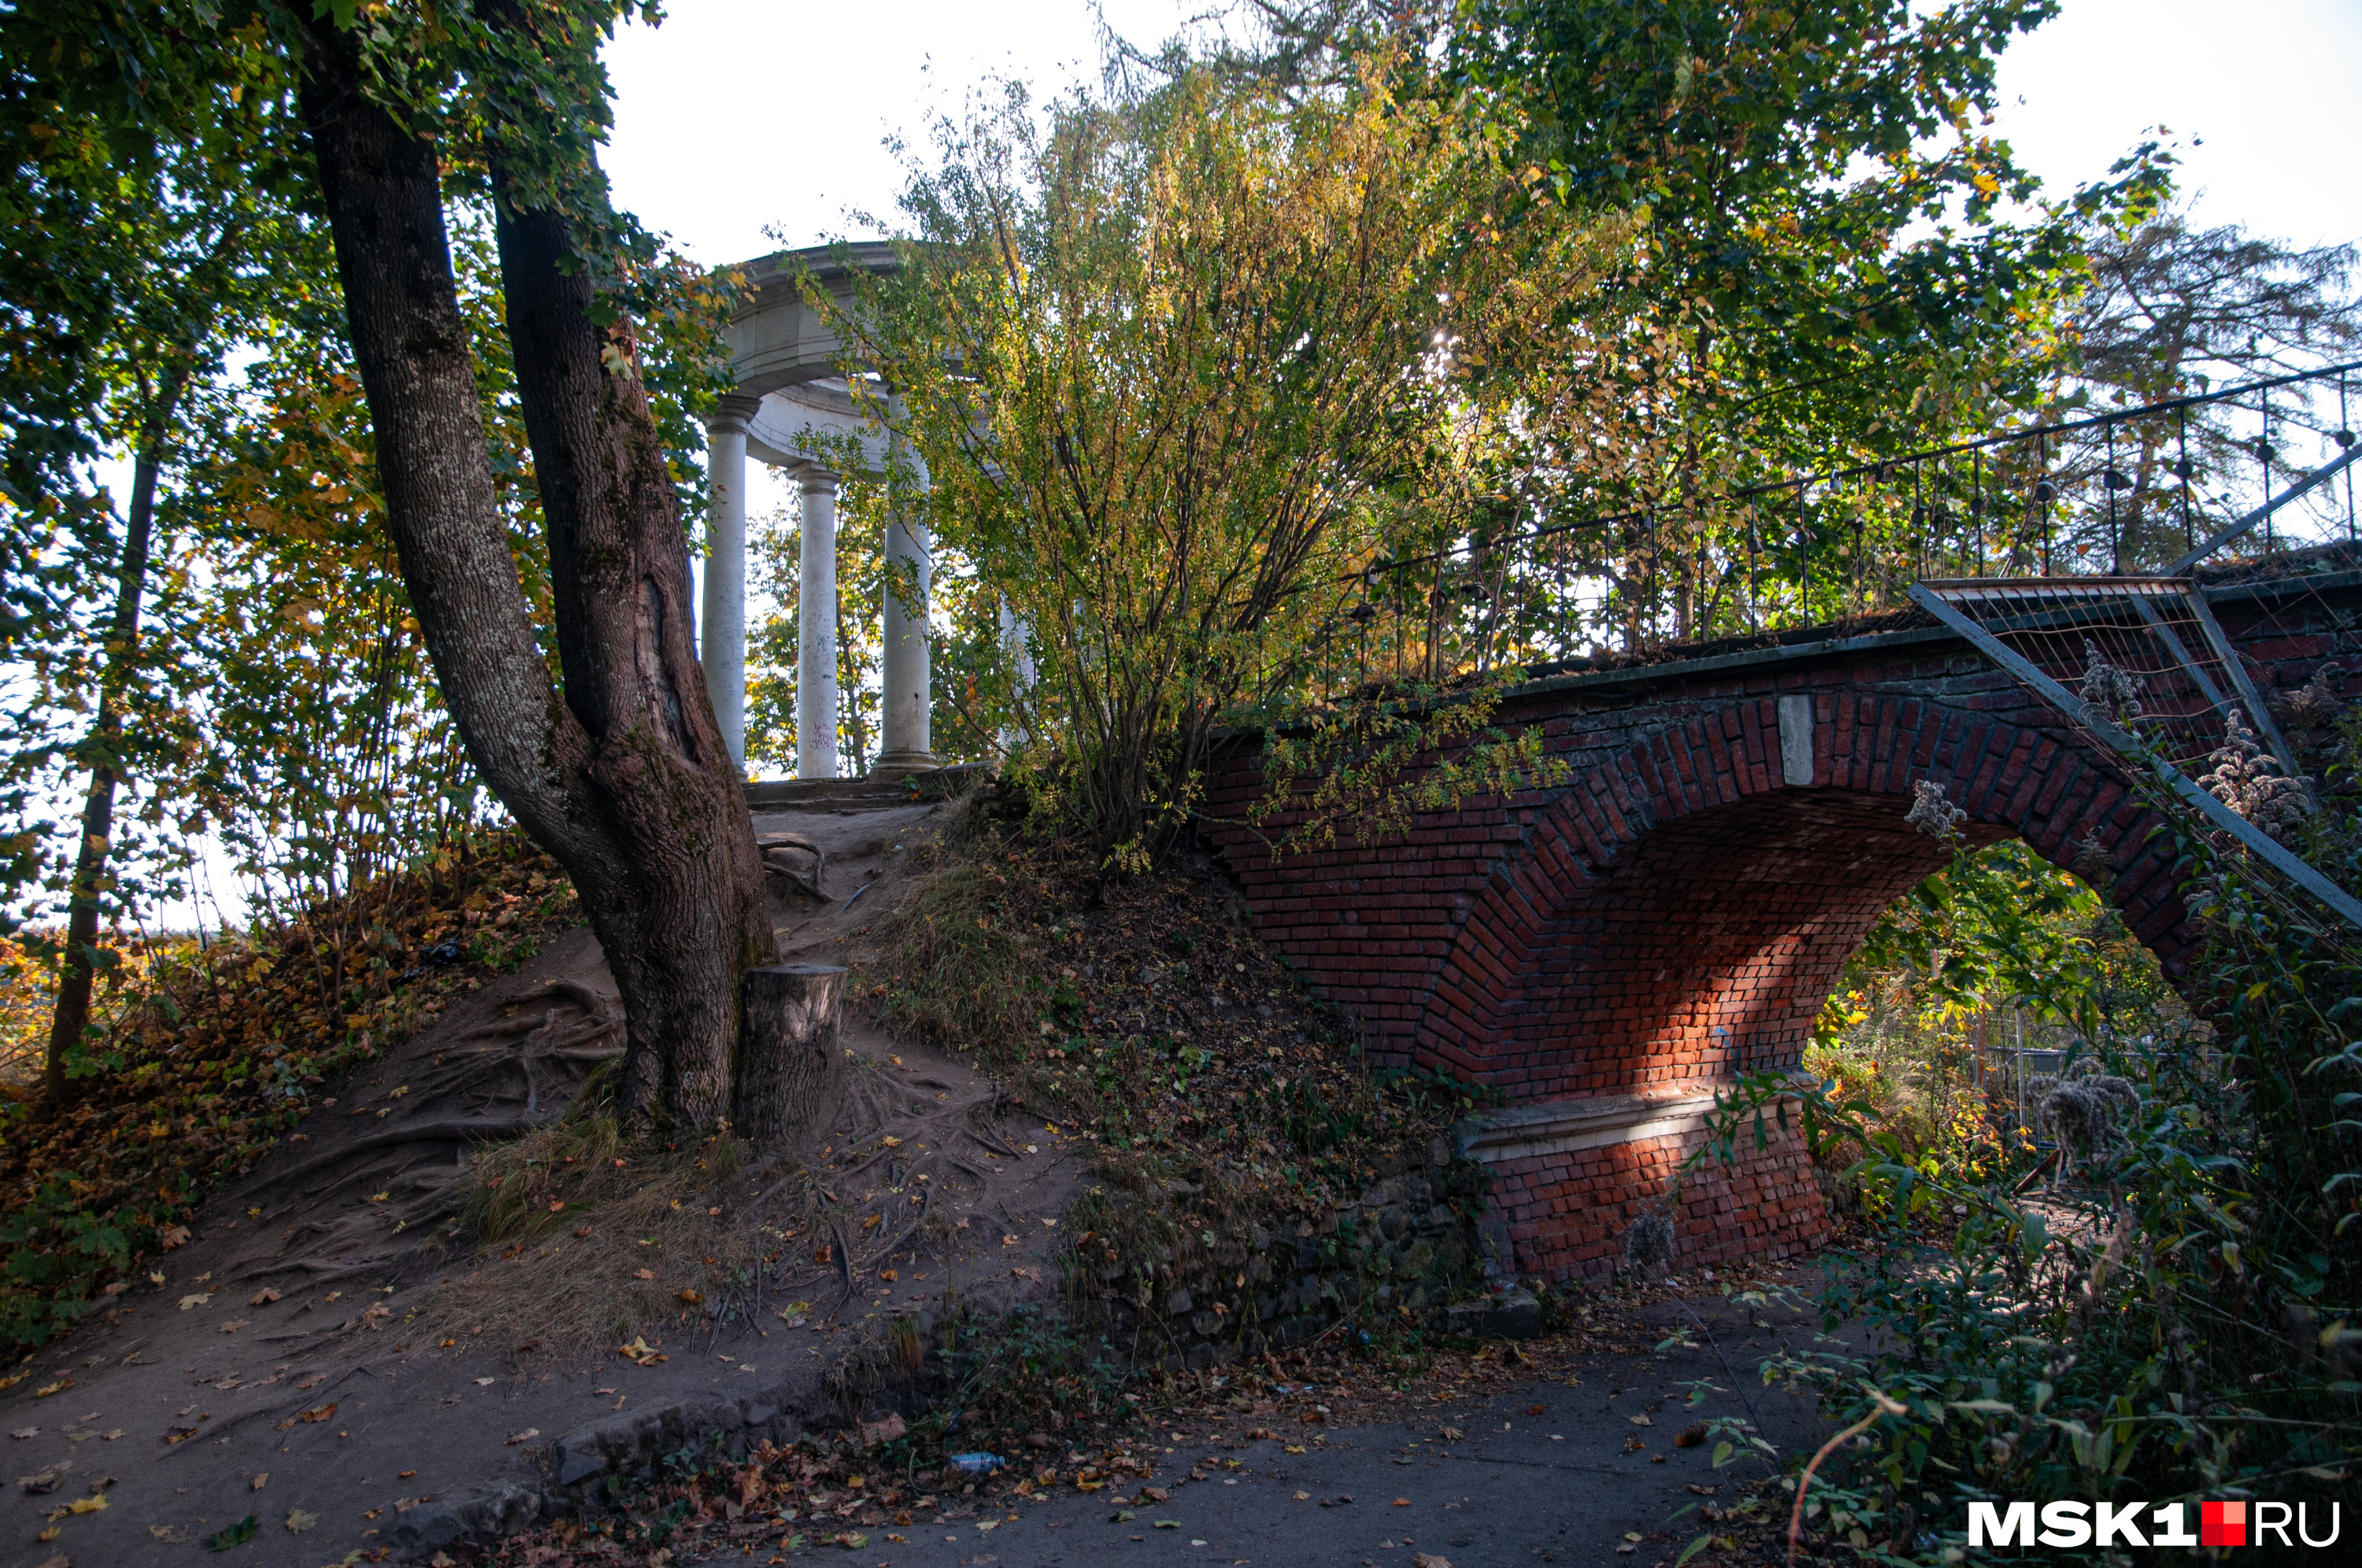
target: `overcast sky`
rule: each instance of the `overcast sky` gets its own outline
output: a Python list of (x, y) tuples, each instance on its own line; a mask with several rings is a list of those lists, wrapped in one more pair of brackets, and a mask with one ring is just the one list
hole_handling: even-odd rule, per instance
[[(1092, 10), (1081, 0), (1006, 0), (995, 7), (938, 0), (806, 8), (766, 0), (678, 0), (661, 28), (629, 28), (608, 56), (618, 95), (616, 129), (606, 160), (622, 204), (708, 264), (745, 259), (778, 248), (767, 230), (799, 247), (853, 232), (852, 211), (892, 215), (898, 166), (880, 142), (894, 130), (920, 136), (931, 111), (952, 107), (990, 72), (1016, 75), (1043, 89), (1098, 78), (1099, 54)], [(2362, 239), (2362, 182), (2355, 179), (2356, 104), (2362, 104), (2362, 0), (2067, 0), (2059, 18), (2016, 45), (2003, 61), (2003, 109), (1998, 127), (2036, 171), (2062, 190), (2099, 176), (2153, 126), (2165, 125), (2184, 143), (2186, 185), (2200, 193), (2199, 216), (2304, 243)], [(1106, 0), (1107, 19), (1134, 41), (1157, 42), (1198, 6), (1165, 0)]]

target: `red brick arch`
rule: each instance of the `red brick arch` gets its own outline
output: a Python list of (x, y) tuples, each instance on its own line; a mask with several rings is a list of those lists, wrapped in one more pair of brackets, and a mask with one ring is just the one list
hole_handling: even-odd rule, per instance
[[(2096, 839), (2115, 872), (2109, 892), (2139, 937), (2177, 967), (2191, 939), (2171, 867), (2110, 764), (1994, 679), (1940, 665), (1871, 671), (1837, 667), (1725, 691), (1612, 705), (1540, 689), (1501, 716), (1540, 729), (1573, 776), (1551, 790), (1421, 819), (1406, 841), (1277, 856), (1242, 834), (1215, 834), (1273, 944), (1355, 1016), (1380, 1058), (1442, 1066), (1505, 1100), (1469, 1137), (1496, 1180), (1489, 1223), (1518, 1270), (1562, 1275), (1611, 1266), (1637, 1213), (1664, 1200), (1682, 1159), (1699, 1145), (1701, 1108), (1740, 1072), (1796, 1066), (1821, 1002), (1879, 913), (1944, 859), (1941, 846), (1904, 822), (1918, 780), (1938, 782), (1982, 843), (2015, 834), (2061, 866)], [(1818, 1181), (1792, 1137), (1732, 1166), (1704, 1166), (1679, 1195), (1680, 1256), (1694, 1263), (1803, 1249), (1827, 1231)], [(1800, 756), (1783, 759), (1781, 700), (1810, 707), (1809, 783)], [(1247, 753), (1219, 780), (1217, 797), (1243, 801), (1260, 786)]]
[(2113, 897), (2167, 963), (2178, 963), (2186, 944), (2181, 910), (2164, 856), (2138, 852), (2146, 834), (2119, 782), (2095, 759), (2034, 729), (1910, 698), (1843, 694), (1813, 697), (1812, 783), (1786, 781), (1774, 699), (1736, 702), (1652, 732), (1591, 769), (1530, 819), (1522, 845), (1499, 859), (1459, 925), (1407, 1041), (1413, 1058), (1496, 1087), (1517, 1100), (1672, 1090), (1760, 1067), (1794, 1066), (1841, 967), (1882, 911), (1945, 859), (1940, 846), (1904, 821), (1918, 780), (1932, 780), (1969, 813), (1970, 835), (1982, 842), (2017, 835), (2062, 866), (2092, 837), (2118, 853)]
[[(2015, 681), (1937, 626), (1893, 624), (1857, 634), (1835, 626), (1749, 646), (1668, 650), (1658, 661), (1543, 672), (1504, 701), (1496, 722), (1534, 734), (1569, 776), (1555, 787), (1421, 816), (1405, 840), (1282, 854), (1243, 824), (1264, 789), (1254, 734), (1233, 735), (1209, 769), (1209, 835), (1258, 917), (1260, 933), (1353, 1018), (1381, 1059), (1433, 1063), (1500, 1092), (1465, 1137), (1495, 1178), (1489, 1222), (1519, 1270), (1562, 1275), (1610, 1267), (1639, 1210), (1665, 1201), (1714, 1090), (1742, 1070), (1792, 1066), (1845, 959), (1884, 907), (1941, 860), (1939, 847), (1903, 822), (1916, 781), (1935, 779), (1983, 840), (2016, 834), (2055, 864), (2091, 867), (2079, 851), (2094, 839), (2106, 854), (2107, 892), (2136, 934), (2176, 972), (2194, 942), (2168, 855), (2116, 769)], [(2350, 552), (2208, 588), (2209, 602), (2257, 688), (2287, 692), (2324, 672), (2348, 683), (2362, 673), (2362, 556)], [(1797, 1249), (1825, 1231), (1820, 1187), (1793, 1139), (1730, 1167), (1710, 1163), (1684, 1177), (1677, 1210), (1683, 1264)], [(1810, 716), (1810, 747), (1781, 745), (1782, 706)]]

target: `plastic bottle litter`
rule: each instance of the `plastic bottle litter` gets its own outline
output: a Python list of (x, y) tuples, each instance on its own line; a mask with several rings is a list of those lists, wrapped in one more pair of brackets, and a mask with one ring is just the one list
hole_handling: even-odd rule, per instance
[(949, 1460), (952, 1466), (962, 1473), (973, 1474), (985, 1474), (1002, 1467), (1006, 1463), (999, 1455), (981, 1451), (952, 1455)]

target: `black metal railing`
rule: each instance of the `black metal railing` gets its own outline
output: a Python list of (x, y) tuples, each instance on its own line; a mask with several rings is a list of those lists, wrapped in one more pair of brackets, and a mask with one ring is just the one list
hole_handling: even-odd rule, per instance
[(2356, 538), (2356, 443), (2348, 414), (2348, 384), (2362, 369), (2357, 360), (1734, 488), (1697, 502), (1635, 505), (1571, 521), (1462, 538), (1442, 548), (1375, 560), (1334, 582), (1335, 602), (1302, 661), (1308, 693), (1334, 700), (1356, 689), (1451, 679), (1472, 672), (1858, 620), (1903, 608), (1913, 581), (1932, 578), (2043, 577), (2183, 570), (2214, 549), (2272, 552)]

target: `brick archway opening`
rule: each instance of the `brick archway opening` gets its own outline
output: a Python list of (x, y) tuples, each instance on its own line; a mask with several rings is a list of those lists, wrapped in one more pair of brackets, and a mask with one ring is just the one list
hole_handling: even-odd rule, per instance
[[(1648, 831), (1597, 873), (1565, 888), (1563, 903), (1536, 925), (1520, 969), (1496, 1005), (1492, 1059), (1464, 1058), (1456, 1065), (1521, 1099), (1653, 1092), (1796, 1063), (1841, 968), (1888, 907), (1948, 859), (1944, 847), (1904, 821), (1909, 798), (1862, 790), (1782, 790), (1679, 817)], [(2000, 828), (1978, 823), (1971, 840), (1981, 845), (2008, 836)]]
[[(1887, 909), (1949, 858), (1945, 847), (1904, 821), (1911, 797), (1872, 790), (1779, 788), (1659, 821), (1619, 845), (1612, 860), (1559, 875), (1549, 905), (1536, 911), (1529, 881), (1516, 961), (1497, 967), (1473, 1010), (1450, 1035), (1479, 1047), (1432, 1053), (1515, 1101), (1470, 1136), (1495, 1179), (1490, 1224), (1516, 1271), (1561, 1278), (1615, 1268), (1634, 1220), (1652, 1209), (1674, 1221), (1680, 1267), (1804, 1252), (1827, 1238), (1823, 1184), (1794, 1128), (1769, 1127), (1770, 1146), (1676, 1175), (1701, 1142), (1716, 1092), (1727, 1093), (1740, 1075), (1797, 1066), (1820, 1010), (1852, 955)], [(1978, 846), (2013, 836), (1997, 823), (1966, 824)], [(1440, 1008), (1475, 988), (1440, 987)]]

